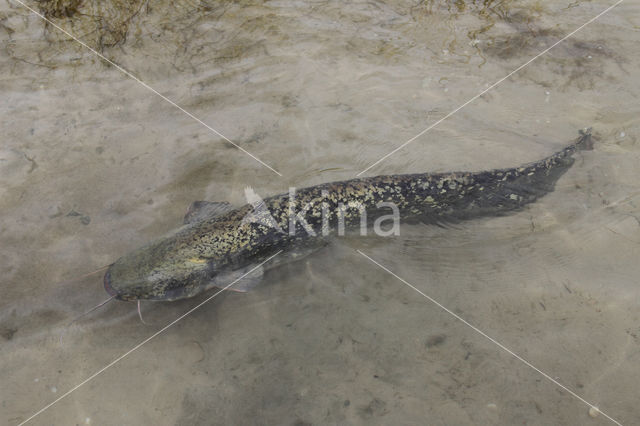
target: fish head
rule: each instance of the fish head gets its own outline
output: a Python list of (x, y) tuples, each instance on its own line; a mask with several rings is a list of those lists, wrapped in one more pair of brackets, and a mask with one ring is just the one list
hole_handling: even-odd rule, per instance
[(216, 274), (216, 261), (193, 255), (180, 244), (180, 240), (175, 238), (165, 238), (142, 247), (127, 254), (119, 259), (109, 267), (104, 276), (104, 288), (111, 295), (120, 300), (129, 301), (144, 300), (171, 301), (191, 297), (210, 288), (215, 287), (213, 279)]
[(132, 301), (139, 300), (153, 300), (170, 301), (191, 297), (215, 287), (244, 292), (249, 290), (260, 283), (263, 270), (259, 266), (260, 262), (278, 249), (271, 245), (274, 230), (254, 223), (245, 223), (241, 220), (251, 206), (238, 211), (238, 215), (224, 220), (215, 219), (189, 224), (158, 240), (131, 252), (119, 259), (109, 267), (104, 277), (104, 287), (109, 294), (120, 300)]

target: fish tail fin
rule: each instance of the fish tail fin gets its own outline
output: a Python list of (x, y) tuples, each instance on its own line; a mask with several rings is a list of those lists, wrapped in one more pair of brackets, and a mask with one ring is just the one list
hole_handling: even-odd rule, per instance
[(575, 144), (577, 150), (593, 150), (594, 145), (592, 137), (592, 129), (593, 128), (590, 127), (579, 130), (580, 136)]

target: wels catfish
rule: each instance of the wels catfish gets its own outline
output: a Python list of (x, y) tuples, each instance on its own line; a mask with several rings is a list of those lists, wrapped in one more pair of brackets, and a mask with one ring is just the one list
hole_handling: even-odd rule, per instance
[(378, 176), (323, 184), (263, 199), (256, 197), (248, 204), (236, 209), (227, 203), (194, 202), (188, 211), (184, 225), (167, 236), (125, 255), (110, 266), (104, 277), (104, 287), (109, 294), (120, 300), (157, 300), (170, 301), (190, 297), (214, 287), (223, 288), (242, 278), (229, 289), (246, 292), (259, 283), (265, 270), (310, 253), (326, 244), (329, 236), (342, 229), (362, 225), (363, 213), (371, 219), (379, 219), (392, 213), (402, 220), (441, 224), (481, 217), (503, 215), (517, 210), (553, 190), (556, 182), (574, 163), (573, 154), (580, 149), (592, 149), (591, 132), (587, 130), (574, 142), (552, 156), (519, 167), (476, 172), (428, 173)]

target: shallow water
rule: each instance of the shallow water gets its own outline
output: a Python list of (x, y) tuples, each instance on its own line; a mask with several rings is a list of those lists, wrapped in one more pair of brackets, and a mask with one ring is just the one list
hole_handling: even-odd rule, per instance
[[(590, 417), (589, 406), (547, 379), (543, 372), (624, 425), (639, 419), (640, 346), (639, 295), (640, 264), (639, 79), (640, 6), (628, 0), (612, 10), (367, 172), (367, 175), (509, 167), (541, 158), (560, 149), (584, 127), (594, 126), (595, 151), (583, 152), (552, 193), (514, 215), (467, 222), (450, 228), (403, 224), (400, 237), (346, 237), (308, 258), (267, 272), (263, 286), (248, 294), (222, 293), (31, 420), (32, 424), (607, 424), (605, 416)], [(192, 200), (212, 200), (243, 204), (246, 185), (266, 196), (323, 182), (351, 178), (608, 7), (614, 2), (526, 1), (197, 2), (46, 1), (28, 4), (282, 174), (277, 175), (14, 1), (0, 0), (0, 121), (4, 134), (0, 148), (0, 417), (2, 424), (19, 424), (209, 296), (171, 303), (142, 303), (146, 326), (138, 320), (134, 303), (114, 302), (67, 327), (70, 320), (106, 298), (100, 274), (79, 278), (179, 225)], [(536, 371), (355, 251), (361, 251), (540, 370)]]

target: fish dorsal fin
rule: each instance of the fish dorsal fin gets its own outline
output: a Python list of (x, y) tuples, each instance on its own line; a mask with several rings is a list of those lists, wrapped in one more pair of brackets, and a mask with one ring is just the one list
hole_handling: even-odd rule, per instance
[(230, 286), (227, 290), (239, 292), (247, 292), (251, 290), (261, 283), (264, 272), (263, 266), (256, 267), (255, 265), (249, 265), (249, 266), (233, 271), (220, 273), (215, 278), (215, 286), (219, 288), (225, 288), (235, 281), (238, 280), (237, 282)]
[(218, 216), (233, 210), (233, 206), (227, 202), (194, 201), (189, 207), (183, 221), (184, 224), (189, 224), (201, 221), (207, 218)]

